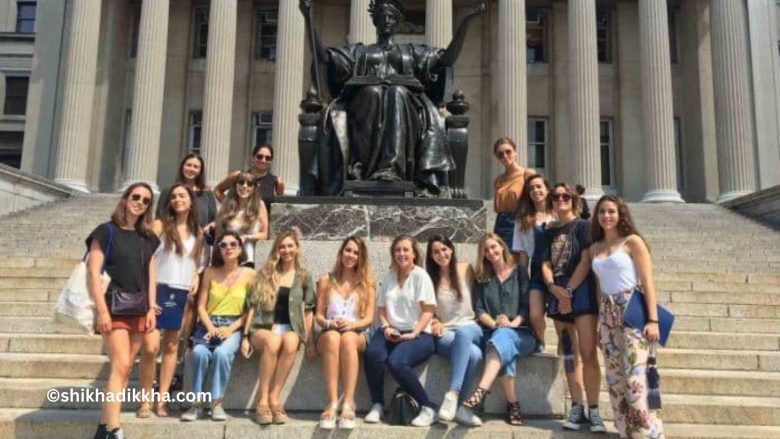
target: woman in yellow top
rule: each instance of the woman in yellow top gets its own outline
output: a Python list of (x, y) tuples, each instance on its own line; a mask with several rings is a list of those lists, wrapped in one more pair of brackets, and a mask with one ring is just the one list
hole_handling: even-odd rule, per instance
[[(207, 375), (213, 368), (210, 393), (212, 402), (211, 420), (222, 421), (226, 419), (223, 403), (223, 396), (229, 380), (233, 360), (241, 342), (241, 332), (245, 319), (244, 312), (248, 286), (255, 281), (255, 270), (239, 266), (246, 258), (243, 249), (240, 235), (235, 232), (225, 232), (216, 242), (215, 251), (212, 257), (212, 266), (204, 271), (198, 298), (198, 312), (200, 323), (193, 334), (192, 339), (194, 345), (191, 357), (192, 376), (191, 391), (196, 394), (200, 393)], [(182, 421), (195, 421), (202, 413), (202, 405), (197, 403), (181, 416)]]
[(513, 140), (507, 137), (501, 137), (494, 143), (493, 150), (498, 160), (505, 168), (504, 173), (498, 176), (494, 182), (494, 209), (497, 214), (493, 232), (500, 236), (508, 246), (512, 246), (515, 223), (515, 213), (518, 208), (524, 185), (527, 178), (536, 174), (533, 169), (521, 167), (516, 161), (517, 147)]

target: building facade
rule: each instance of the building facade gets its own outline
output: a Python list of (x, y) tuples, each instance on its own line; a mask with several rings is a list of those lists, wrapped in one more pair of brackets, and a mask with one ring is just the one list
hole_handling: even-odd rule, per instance
[[(633, 201), (722, 201), (780, 183), (780, 7), (775, 0), (490, 0), (484, 18), (473, 22), (455, 70), (454, 84), (471, 105), (468, 189), (472, 197), (490, 198), (493, 179), (500, 171), (492, 154), (493, 140), (506, 134), (518, 142), (522, 164), (535, 168), (552, 181), (582, 182), (593, 198), (602, 192), (617, 193)], [(205, 157), (209, 182), (217, 181), (230, 170), (245, 167), (253, 145), (270, 142), (276, 149), (274, 172), (284, 177), (289, 191), (295, 192), (298, 179), (297, 137), (299, 104), (308, 86), (309, 52), (297, 0), (48, 0), (35, 2), (0, 0), (0, 94), (4, 95), (4, 114), (0, 119), (0, 160), (85, 191), (115, 191), (134, 180), (145, 180), (164, 186), (173, 182), (181, 156), (195, 150)], [(406, 0), (409, 15), (398, 40), (447, 45), (456, 24), (477, 2), (470, 0)], [(370, 0), (316, 0), (314, 22), (326, 45), (373, 41), (375, 35), (367, 9)]]

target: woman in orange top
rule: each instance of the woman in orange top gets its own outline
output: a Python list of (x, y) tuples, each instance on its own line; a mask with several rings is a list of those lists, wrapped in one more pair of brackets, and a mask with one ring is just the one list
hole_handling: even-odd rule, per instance
[(494, 199), (494, 208), (497, 215), (494, 228), (494, 232), (502, 238), (507, 245), (511, 247), (515, 224), (515, 216), (526, 178), (535, 174), (534, 170), (522, 167), (516, 162), (517, 148), (513, 140), (507, 137), (501, 137), (494, 143), (493, 150), (498, 160), (505, 168), (504, 173), (498, 176), (494, 183), (495, 194)]

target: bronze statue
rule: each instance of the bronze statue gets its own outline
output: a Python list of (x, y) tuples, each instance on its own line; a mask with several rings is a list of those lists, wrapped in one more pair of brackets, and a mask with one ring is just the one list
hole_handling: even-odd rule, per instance
[(375, 0), (370, 3), (369, 11), (377, 30), (377, 43), (365, 45), (360, 43), (338, 48), (324, 47), (311, 21), (312, 0), (300, 0), (299, 7), (305, 18), (313, 59), (313, 88), (308, 97), (316, 100), (321, 91), (320, 71), (325, 74), (328, 91), (332, 98), (319, 119), (317, 151), (308, 172), (315, 176), (319, 194), (337, 195), (342, 193), (345, 180), (370, 180), (386, 182), (413, 181), (417, 193), (426, 196), (440, 196), (449, 189), (448, 177), (455, 167), (447, 136), (444, 119), (436, 107), (444, 104), (445, 82), (451, 78), (451, 69), (460, 54), (470, 21), (485, 10), (484, 2), (468, 14), (456, 30), (452, 41), (445, 50), (422, 44), (401, 44), (394, 41), (393, 36), (398, 25), (404, 21), (405, 11), (399, 0)]

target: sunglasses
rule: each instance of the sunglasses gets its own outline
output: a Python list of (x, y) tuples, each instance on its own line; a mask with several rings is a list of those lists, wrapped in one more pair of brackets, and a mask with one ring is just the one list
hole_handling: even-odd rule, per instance
[(239, 247), (239, 242), (237, 241), (233, 241), (227, 242), (223, 241), (218, 244), (218, 248), (222, 251), (226, 250), (227, 249), (235, 249)]
[(129, 197), (131, 201), (136, 202), (141, 201), (144, 206), (149, 206), (151, 202), (151, 198), (147, 197), (143, 197), (142, 195), (135, 193), (137, 194), (133, 194)]
[(562, 201), (566, 202), (571, 201), (572, 197), (570, 194), (564, 194), (554, 194), (552, 197), (554, 201)]
[(496, 152), (496, 156), (499, 158), (503, 158), (505, 156), (509, 156), (514, 151), (510, 149), (511, 150), (500, 150)]
[(238, 179), (236, 182), (236, 186), (241, 186), (252, 187), (255, 185), (250, 180), (244, 179)]
[(271, 155), (259, 154), (258, 154), (253, 157), (257, 160), (260, 161), (272, 162), (273, 158)]

